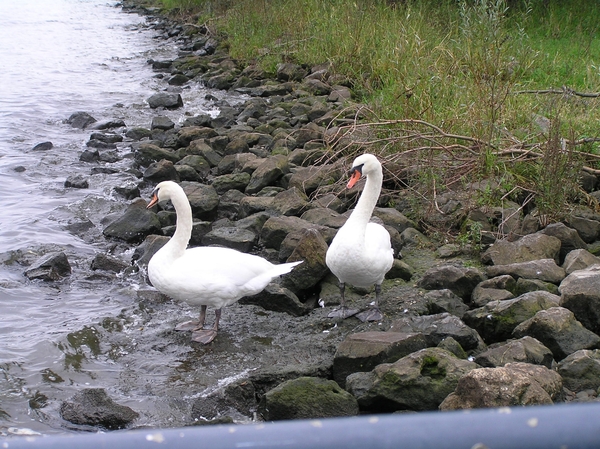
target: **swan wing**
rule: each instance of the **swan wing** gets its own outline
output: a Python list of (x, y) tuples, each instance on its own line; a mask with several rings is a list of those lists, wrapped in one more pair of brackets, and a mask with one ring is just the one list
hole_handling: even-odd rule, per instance
[(161, 270), (160, 279), (156, 281), (160, 284), (159, 289), (175, 299), (184, 300), (192, 304), (202, 304), (217, 307), (222, 307), (236, 301), (240, 298), (258, 293), (275, 277), (288, 272), (300, 262), (288, 264), (275, 265), (260, 257), (225, 248), (211, 247), (199, 247), (186, 250), (183, 256), (177, 259), (169, 266)]

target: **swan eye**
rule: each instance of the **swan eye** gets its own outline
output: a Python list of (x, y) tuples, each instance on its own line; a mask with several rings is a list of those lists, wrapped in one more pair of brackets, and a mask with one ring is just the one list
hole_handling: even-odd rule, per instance
[(360, 164), (360, 165), (352, 167), (349, 173), (351, 176), (356, 172), (360, 173), (361, 177), (362, 176), (362, 172), (364, 164)]

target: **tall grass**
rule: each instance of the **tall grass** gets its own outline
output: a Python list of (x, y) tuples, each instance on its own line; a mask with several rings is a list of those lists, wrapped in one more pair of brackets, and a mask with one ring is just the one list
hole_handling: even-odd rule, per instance
[[(498, 156), (506, 148), (538, 148), (542, 158), (544, 150), (551, 147), (548, 127), (539, 126), (540, 120), (553, 124), (552, 132), (578, 139), (599, 137), (600, 98), (580, 96), (573, 93), (595, 93), (600, 91), (600, 3), (574, 0), (230, 0), (161, 0), (168, 7), (193, 8), (200, 13), (200, 19), (226, 34), (231, 56), (242, 60), (255, 61), (269, 72), (275, 72), (278, 62), (289, 61), (310, 65), (330, 63), (333, 71), (351, 80), (358, 99), (368, 104), (380, 120), (421, 120), (443, 129), (445, 133), (471, 137), (486, 144), (479, 147), (477, 174), (483, 176), (506, 170), (515, 170), (516, 179), (529, 175), (520, 162), (512, 167)], [(572, 149), (576, 152), (600, 153), (597, 141)], [(385, 149), (389, 154), (406, 149), (406, 140), (398, 139), (398, 144), (387, 143)], [(551, 190), (540, 187), (538, 195), (552, 195)], [(597, 163), (587, 161), (592, 168), (600, 168)]]

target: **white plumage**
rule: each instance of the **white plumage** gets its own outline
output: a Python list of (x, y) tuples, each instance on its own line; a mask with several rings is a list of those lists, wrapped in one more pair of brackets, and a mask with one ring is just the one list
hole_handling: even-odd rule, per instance
[(392, 268), (394, 256), (390, 235), (384, 227), (376, 223), (370, 222), (371, 216), (381, 192), (383, 177), (381, 164), (373, 154), (363, 154), (354, 160), (351, 171), (351, 178), (346, 187), (352, 188), (362, 176), (366, 176), (365, 187), (355, 208), (345, 224), (339, 229), (326, 254), (326, 263), (330, 270), (338, 279), (340, 284), (341, 306), (339, 310), (331, 313), (329, 317), (340, 317), (344, 318), (356, 314), (357, 310), (350, 310), (346, 307), (344, 293), (346, 283), (359, 287), (369, 287), (374, 284), (376, 295), (375, 306), (356, 316), (364, 321), (368, 320), (373, 321), (380, 320), (382, 316), (379, 307), (380, 288), (386, 273)]
[[(180, 330), (193, 330), (192, 340), (206, 344), (211, 342), (216, 336), (222, 308), (233, 303), (243, 297), (253, 295), (263, 290), (273, 278), (289, 272), (302, 261), (275, 265), (258, 256), (244, 253), (229, 248), (213, 247), (203, 247), (187, 248), (192, 228), (192, 211), (184, 191), (179, 185), (171, 181), (165, 181), (158, 184), (153, 192), (148, 209), (160, 201), (171, 200), (177, 214), (177, 226), (173, 236), (151, 259), (148, 265), (148, 276), (153, 286), (163, 293), (173, 298), (201, 308), (199, 321), (184, 323), (176, 328)], [(216, 308), (215, 324), (212, 329), (203, 329), (207, 305)]]

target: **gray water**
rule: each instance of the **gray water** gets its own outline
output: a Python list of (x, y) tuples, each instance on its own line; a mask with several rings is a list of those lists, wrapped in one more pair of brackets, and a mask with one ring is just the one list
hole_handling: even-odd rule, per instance
[[(130, 367), (121, 358), (134, 343), (130, 339), (121, 346), (114, 343), (109, 349), (95, 347), (93, 326), (114, 318), (116, 323), (124, 321), (119, 314), (134, 307), (136, 292), (144, 283), (140, 276), (123, 276), (116, 282), (107, 282), (85, 275), (95, 252), (106, 252), (107, 243), (101, 236), (102, 224), (98, 219), (124, 210), (126, 202), (113, 194), (112, 188), (134, 178), (126, 174), (88, 176), (91, 188), (83, 190), (63, 188), (67, 175), (80, 173), (89, 175), (90, 168), (78, 160), (91, 131), (77, 130), (62, 122), (76, 111), (86, 111), (99, 120), (121, 118), (129, 126), (149, 126), (153, 114), (144, 100), (166, 85), (155, 76), (146, 60), (173, 57), (177, 50), (175, 42), (155, 39), (155, 32), (144, 25), (145, 18), (123, 12), (113, 3), (100, 0), (1, 0), (0, 5), (0, 206), (0, 435), (65, 433), (64, 424), (53, 418), (59, 403), (84, 386), (104, 387), (121, 402), (143, 411), (140, 396), (135, 390), (148, 382), (168, 382), (169, 373), (156, 368), (169, 363), (169, 358), (147, 362), (144, 372), (132, 373), (140, 366)], [(68, 282), (48, 283), (27, 280), (23, 273), (25, 267), (12, 261), (17, 253), (22, 257), (46, 247), (65, 249), (74, 271)], [(182, 91), (187, 114), (216, 113), (204, 98), (206, 93), (198, 84)], [(97, 229), (97, 238), (84, 240), (64, 230), (68, 223), (91, 219)], [(47, 152), (31, 151), (35, 144), (49, 140), (55, 146)], [(128, 327), (119, 330), (135, 329), (137, 316), (126, 316)], [(165, 425), (153, 422), (151, 410), (141, 423)], [(171, 119), (180, 123), (182, 112), (171, 112)], [(127, 253), (119, 255), (127, 261)]]

